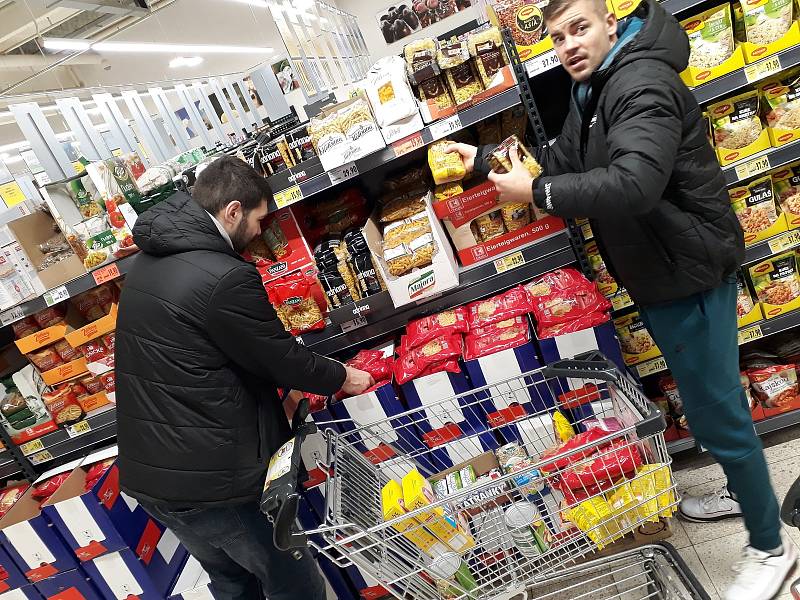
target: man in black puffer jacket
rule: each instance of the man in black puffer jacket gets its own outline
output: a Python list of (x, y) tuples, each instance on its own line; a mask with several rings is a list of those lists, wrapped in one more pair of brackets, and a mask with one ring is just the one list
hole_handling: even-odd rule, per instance
[(198, 176), (192, 197), (179, 193), (140, 216), (132, 234), (141, 251), (127, 277), (121, 299), (116, 332), (116, 389), (121, 489), (138, 500), (149, 513), (169, 527), (208, 572), (217, 600), (255, 598), (324, 600), (324, 584), (308, 551), (298, 560), (272, 545), (272, 527), (258, 509), (269, 459), (290, 436), (288, 420), (277, 393), (278, 387), (329, 395), (341, 389), (353, 395), (373, 385), (369, 375), (309, 351), (285, 331), (267, 297), (257, 269), (239, 254), (260, 232), (260, 221), (267, 215), (267, 200), (271, 194), (265, 180), (239, 158), (222, 157), (212, 163)]
[[(771, 484), (760, 441), (754, 432), (749, 407), (739, 380), (735, 272), (744, 257), (743, 234), (730, 206), (723, 175), (707, 138), (699, 106), (678, 75), (688, 66), (689, 41), (677, 22), (655, 0), (643, 0), (633, 15), (619, 22), (601, 0), (550, 0), (543, 17), (561, 63), (574, 81), (571, 106), (561, 134), (552, 146), (537, 151), (544, 174), (535, 181), (514, 154), (514, 168), (507, 174), (488, 173), (503, 201), (532, 202), (549, 213), (565, 217), (588, 217), (607, 268), (640, 306), (642, 318), (664, 355), (678, 385), (689, 425), (696, 438), (723, 465), (729, 487), (702, 498), (685, 498), (680, 513), (687, 518), (701, 522), (742, 515), (751, 536), (737, 578), (727, 591), (724, 600), (768, 600), (777, 594), (797, 558), (794, 544), (781, 538), (778, 505)], [(453, 144), (450, 149), (461, 153), (469, 170), (490, 171), (485, 159), (492, 149)]]

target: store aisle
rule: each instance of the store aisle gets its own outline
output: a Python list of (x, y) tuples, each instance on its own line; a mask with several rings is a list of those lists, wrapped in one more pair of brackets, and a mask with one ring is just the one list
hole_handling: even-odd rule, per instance
[[(676, 547), (713, 599), (717, 599), (734, 577), (731, 567), (739, 558), (740, 551), (747, 539), (743, 521), (739, 519), (707, 524), (690, 523), (676, 519), (674, 523), (674, 535), (668, 541)], [(800, 475), (800, 428), (782, 431), (765, 438), (766, 454), (771, 476), (778, 498), (782, 502), (790, 486)], [(675, 475), (680, 493), (703, 494), (718, 488), (725, 483), (724, 476), (720, 467), (705, 454), (678, 458), (674, 464)], [(792, 541), (800, 548), (800, 529), (786, 528)], [(788, 582), (776, 600), (792, 600)], [(800, 577), (799, 569), (793, 577)]]

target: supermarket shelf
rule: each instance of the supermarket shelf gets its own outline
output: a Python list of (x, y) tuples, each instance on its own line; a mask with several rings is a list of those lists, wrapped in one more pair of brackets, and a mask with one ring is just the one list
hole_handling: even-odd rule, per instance
[(800, 325), (800, 310), (796, 310), (773, 318), (762, 320), (752, 325), (747, 326), (739, 330), (739, 345), (786, 331)]
[(796, 141), (777, 148), (772, 148), (737, 162), (723, 169), (726, 185), (730, 186), (749, 178), (758, 175), (800, 159), (800, 141)]
[(674, 15), (695, 7), (703, 3), (706, 0), (665, 0), (660, 3), (665, 9), (668, 12)]
[(800, 246), (800, 230), (792, 230), (778, 235), (753, 245), (746, 248), (745, 255), (744, 265), (763, 260), (771, 256), (799, 246)]
[(322, 354), (331, 355), (363, 343), (375, 340), (400, 329), (410, 320), (438, 312), (494, 294), (547, 272), (574, 263), (576, 259), (565, 230), (549, 238), (513, 251), (522, 253), (526, 262), (510, 270), (498, 270), (493, 261), (462, 271), (459, 286), (431, 299), (396, 309), (386, 297), (381, 298), (377, 295), (367, 300), (371, 302), (374, 297), (377, 303), (367, 311), (361, 311), (358, 317), (354, 317), (350, 307), (339, 310), (350, 310), (349, 321), (343, 325), (331, 325), (325, 331), (305, 333), (298, 340)]
[(287, 206), (328, 189), (341, 182), (356, 177), (386, 164), (414, 150), (459, 130), (470, 126), (520, 103), (519, 91), (517, 87), (513, 87), (458, 113), (454, 116), (428, 125), (421, 131), (363, 158), (328, 172), (324, 171), (318, 159), (306, 161), (300, 165), (266, 179), (277, 199), (269, 204), (271, 210)]
[(100, 409), (94, 414), (84, 419), (89, 427), (79, 432), (63, 428), (39, 438), (40, 444), (23, 445), (24, 451), (31, 463), (37, 468), (41, 465), (65, 458), (72, 458), (85, 453), (90, 448), (115, 439), (117, 430), (115, 405)]
[(529, 59), (523, 63), (523, 65), (529, 78), (551, 70), (561, 65), (560, 61), (557, 56), (556, 51), (553, 49), (542, 54)]
[[(0, 326), (4, 327), (44, 309), (48, 306), (45, 300), (46, 293), (41, 296), (34, 298), (12, 308), (0, 313)], [(89, 290), (97, 286), (96, 275), (99, 271), (92, 271), (68, 282), (62, 287), (66, 288), (67, 296), (61, 297), (61, 301)], [(126, 275), (130, 270), (136, 258), (136, 254), (122, 258), (114, 263), (119, 272), (119, 277)]]
[[(763, 435), (795, 425), (800, 424), (800, 410), (794, 410), (788, 412), (773, 416), (754, 423), (754, 427), (758, 435)], [(667, 443), (668, 453), (673, 454), (698, 447), (694, 438), (684, 438), (677, 440), (671, 441)]]
[[(795, 46), (746, 66), (733, 72), (696, 87), (692, 90), (699, 104), (707, 103), (732, 92), (740, 88), (754, 83), (772, 75), (800, 64), (800, 46)], [(674, 0), (679, 3), (684, 0)], [(779, 62), (775, 62), (776, 57)]]
[(21, 468), (16, 462), (11, 454), (8, 450), (2, 450), (0, 453), (0, 480), (9, 478), (21, 473)]

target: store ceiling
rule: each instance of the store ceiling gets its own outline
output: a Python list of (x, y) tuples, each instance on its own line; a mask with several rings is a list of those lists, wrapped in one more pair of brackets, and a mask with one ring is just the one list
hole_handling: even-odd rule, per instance
[[(0, 105), (19, 100), (20, 95), (53, 90), (73, 90), (98, 86), (146, 87), (146, 83), (153, 83), (242, 72), (280, 55), (283, 44), (267, 9), (234, 0), (147, 0), (147, 9), (141, 8), (145, 0), (0, 0)], [(277, 50), (273, 55), (233, 54), (206, 54), (199, 65), (170, 68), (169, 62), (179, 57), (181, 53), (160, 53), (156, 54), (55, 51), (43, 49), (43, 40), (51, 38), (97, 41), (101, 40), (171, 44), (215, 44), (245, 46), (273, 47)]]

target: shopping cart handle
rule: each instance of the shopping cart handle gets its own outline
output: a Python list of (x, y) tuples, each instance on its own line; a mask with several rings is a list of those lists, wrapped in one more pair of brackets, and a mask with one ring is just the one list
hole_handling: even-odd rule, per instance
[(576, 356), (572, 359), (568, 359), (557, 361), (545, 367), (542, 372), (544, 378), (561, 377), (599, 379), (610, 382), (616, 382), (619, 378), (619, 373), (616, 366), (601, 353), (597, 351), (590, 351)]

